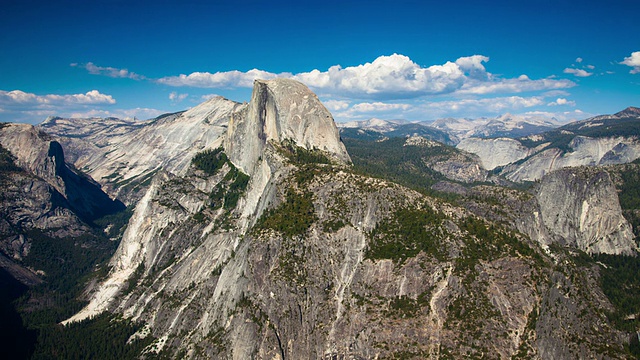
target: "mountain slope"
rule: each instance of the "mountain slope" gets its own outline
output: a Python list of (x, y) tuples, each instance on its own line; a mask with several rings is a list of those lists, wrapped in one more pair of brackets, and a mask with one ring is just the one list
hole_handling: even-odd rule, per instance
[(515, 138), (546, 132), (561, 125), (554, 119), (550, 119), (542, 117), (531, 116), (513, 115), (508, 113), (494, 118), (458, 119), (453, 118), (439, 119), (429, 125), (446, 132), (459, 141), (469, 138), (496, 138), (500, 137)]
[(199, 151), (220, 146), (227, 126), (232, 114), (247, 106), (219, 97), (215, 97), (185, 112), (172, 114), (149, 121), (141, 122), (126, 121), (115, 119), (94, 120), (86, 119), (67, 119), (53, 118), (41, 124), (40, 128), (52, 135), (61, 143), (73, 164), (99, 182), (111, 196), (116, 196), (128, 203), (133, 203), (141, 197), (154, 174), (159, 169), (178, 174), (183, 173), (188, 169), (191, 158)]
[(600, 116), (566, 125), (557, 129), (540, 134), (517, 139), (467, 139), (458, 144), (458, 148), (477, 154), (481, 158), (484, 165), (491, 169), (498, 168), (498, 172), (510, 180), (518, 182), (539, 180), (545, 174), (554, 170), (572, 166), (620, 164), (630, 162), (640, 156), (640, 119), (635, 108), (630, 108), (614, 115)]
[[(323, 114), (326, 109), (314, 98), (295, 95), (307, 93), (296, 84), (280, 80), (256, 83), (250, 105), (233, 115), (220, 149), (200, 153), (184, 172), (158, 171), (135, 210), (122, 241), (111, 263), (111, 271), (96, 289), (88, 306), (70, 320), (77, 320), (108, 311), (142, 323), (157, 340), (146, 350), (171, 357), (196, 358), (424, 358), (428, 357), (553, 358), (627, 357), (626, 339), (630, 333), (614, 326), (605, 314), (613, 307), (598, 283), (600, 268), (595, 262), (581, 260), (578, 240), (589, 240), (588, 252), (636, 253), (632, 238), (613, 247), (594, 246), (591, 242), (607, 241), (608, 232), (591, 240), (582, 233), (564, 235), (562, 228), (541, 220), (560, 198), (546, 197), (547, 181), (534, 194), (487, 185), (473, 187), (453, 205), (387, 181), (354, 173), (345, 158), (337, 132), (320, 116), (313, 115), (314, 128), (292, 114), (299, 108), (306, 114)], [(570, 199), (577, 204), (587, 202), (594, 215), (616, 203), (594, 201), (594, 197), (611, 197), (610, 184), (597, 175), (581, 177), (575, 188), (588, 184), (595, 190)], [(556, 214), (567, 219), (562, 224), (574, 221), (574, 211)], [(605, 221), (599, 227), (625, 225), (621, 222)], [(590, 228), (598, 221), (584, 221)]]
[(434, 183), (447, 179), (464, 183), (471, 183), (486, 180), (488, 175), (481, 165), (477, 156), (456, 149), (456, 148), (421, 137), (416, 136), (407, 138), (392, 138), (379, 141), (361, 140), (349, 138), (344, 138), (345, 144), (352, 157), (356, 170), (365, 173), (399, 183), (412, 188), (425, 190), (430, 188)]
[(55, 327), (55, 322), (63, 320), (83, 305), (82, 294), (87, 280), (116, 249), (118, 228), (115, 219), (123, 214), (124, 206), (120, 201), (109, 198), (94, 181), (65, 162), (63, 149), (55, 139), (30, 125), (20, 124), (0, 124), (0, 254), (0, 271), (2, 294), (0, 303), (4, 316), (0, 331), (3, 336), (4, 355), (10, 358), (28, 358), (34, 353), (38, 340)]
[(418, 123), (411, 123), (401, 120), (391, 120), (371, 119), (366, 121), (357, 121), (339, 124), (341, 137), (357, 140), (383, 140), (386, 138), (401, 137), (420, 136), (435, 141), (449, 145), (453, 145), (454, 141), (447, 133), (436, 128)]

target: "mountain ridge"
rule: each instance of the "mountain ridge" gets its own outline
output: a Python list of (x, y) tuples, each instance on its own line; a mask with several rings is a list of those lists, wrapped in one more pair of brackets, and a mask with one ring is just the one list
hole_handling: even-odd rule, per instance
[[(611, 315), (614, 308), (599, 279), (609, 269), (594, 262), (602, 254), (638, 254), (631, 227), (624, 216), (608, 169), (576, 167), (545, 174), (540, 183), (529, 189), (502, 187), (484, 181), (490, 175), (480, 166), (478, 157), (421, 137), (397, 138), (376, 142), (384, 167), (419, 172), (440, 169), (439, 184), (458, 191), (454, 197), (437, 197), (421, 188), (410, 189), (385, 178), (355, 169), (356, 157), (346, 152), (330, 113), (306, 87), (290, 80), (256, 81), (251, 103), (241, 104), (217, 98), (184, 113), (170, 114), (143, 124), (127, 136), (114, 130), (109, 138), (104, 130), (113, 125), (130, 126), (112, 119), (96, 127), (96, 135), (74, 129), (66, 139), (64, 127), (50, 124), (54, 140), (91, 174), (105, 174), (98, 181), (115, 194), (135, 194), (125, 188), (137, 180), (138, 195), (129, 197), (134, 212), (106, 272), (87, 289), (89, 304), (64, 323), (88, 319), (104, 312), (141, 324), (133, 338), (143, 338), (152, 343), (138, 356), (196, 358), (438, 358), (442, 357), (553, 358), (627, 357), (633, 331), (619, 327)], [(147, 157), (111, 158), (97, 162), (98, 156), (148, 149)], [(144, 174), (144, 180), (129, 176), (129, 182), (110, 181), (110, 172)], [(395, 140), (397, 161), (384, 151)], [(87, 145), (88, 139), (106, 144), (103, 148)], [(615, 307), (616, 317), (631, 313)], [(54, 144), (52, 165), (60, 153)], [(98, 169), (100, 163), (111, 170)]]
[[(231, 118), (228, 141), (256, 142), (259, 152), (250, 144), (247, 157), (227, 143), (224, 148), (251, 177), (236, 207), (225, 212), (210, 206), (210, 196), (218, 197), (219, 185), (235, 171), (227, 163), (211, 176), (192, 168), (183, 174), (158, 173), (138, 205), (115, 258), (110, 276), (93, 296), (92, 304), (72, 321), (104, 311), (113, 311), (147, 323), (158, 340), (155, 351), (183, 352), (190, 357), (232, 356), (237, 358), (340, 357), (366, 358), (398, 354), (395, 348), (385, 348), (383, 344), (400, 344), (415, 357), (493, 353), (505, 358), (514, 355), (520, 346), (530, 346), (530, 354), (563, 358), (592, 354), (593, 350), (572, 350), (570, 336), (559, 334), (553, 312), (563, 308), (568, 323), (593, 342), (596, 338), (584, 329), (572, 314), (580, 310), (603, 321), (594, 308), (569, 298), (556, 302), (556, 288), (587, 292), (589, 282), (566, 285), (570, 276), (548, 270), (554, 262), (542, 245), (549, 247), (560, 245), (564, 235), (549, 224), (536, 220), (534, 213), (514, 217), (503, 225), (487, 221), (458, 205), (448, 204), (392, 183), (352, 173), (344, 162), (327, 162), (321, 157), (310, 156), (317, 147), (304, 142), (304, 130), (292, 139), (270, 131), (266, 124), (288, 119), (265, 83), (256, 83), (255, 102), (237, 123)], [(513, 206), (527, 208), (524, 204), (546, 200), (503, 191)], [(557, 233), (552, 243), (542, 243), (533, 235)], [(476, 338), (498, 339), (477, 350), (473, 345)], [(532, 236), (516, 235), (510, 228), (521, 226)], [(611, 340), (617, 333), (609, 329), (599, 335)], [(534, 316), (539, 318), (534, 330), (525, 330)], [(409, 146), (431, 146), (414, 138)], [(527, 283), (513, 281), (512, 277), (529, 279)], [(598, 294), (589, 292), (590, 299), (600, 299)], [(306, 157), (295, 157), (299, 152), (310, 152)], [(283, 123), (279, 129), (287, 129), (292, 123)], [(617, 251), (615, 247), (596, 251)], [(554, 256), (566, 256), (554, 249)], [(496, 337), (505, 331), (507, 339)]]

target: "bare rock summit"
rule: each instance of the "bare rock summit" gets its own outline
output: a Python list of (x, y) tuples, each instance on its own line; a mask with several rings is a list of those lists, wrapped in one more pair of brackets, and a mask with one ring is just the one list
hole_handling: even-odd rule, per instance
[(233, 115), (229, 123), (227, 136), (224, 142), (225, 151), (233, 163), (249, 175), (261, 156), (266, 145), (272, 141), (277, 143), (287, 140), (292, 141), (298, 146), (309, 150), (316, 149), (324, 151), (335, 160), (342, 163), (351, 163), (350, 158), (340, 138), (338, 130), (331, 114), (322, 104), (314, 93), (301, 83), (294, 80), (280, 78), (267, 81), (255, 80), (251, 100), (247, 109)]

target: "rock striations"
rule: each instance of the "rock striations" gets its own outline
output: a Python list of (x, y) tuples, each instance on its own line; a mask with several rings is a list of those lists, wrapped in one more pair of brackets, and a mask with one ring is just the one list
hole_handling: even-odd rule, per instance
[(640, 157), (640, 118), (637, 108), (632, 107), (612, 115), (604, 115), (568, 124), (562, 127), (542, 133), (519, 138), (496, 138), (492, 139), (476, 138), (466, 138), (456, 146), (460, 149), (479, 155), (484, 165), (488, 170), (497, 169), (499, 173), (514, 182), (522, 182), (539, 180), (547, 173), (567, 167), (621, 164), (630, 162)]
[[(635, 255), (638, 250), (630, 224), (623, 216), (614, 185), (608, 173), (601, 169), (587, 168), (567, 168), (553, 172), (542, 179), (537, 191), (536, 196), (540, 209), (539, 215), (545, 227), (565, 246), (574, 247), (591, 254), (597, 253)], [(545, 238), (540, 238), (540, 242), (545, 242)]]
[(255, 80), (252, 96), (248, 108), (244, 111), (234, 114), (229, 123), (229, 129), (224, 144), (225, 150), (232, 162), (246, 173), (251, 174), (267, 143), (272, 142), (279, 143), (286, 140), (292, 141), (295, 145), (309, 150), (318, 149), (326, 152), (341, 163), (350, 163), (350, 159), (344, 146), (340, 140), (339, 134), (332, 116), (328, 110), (323, 106), (315, 94), (302, 84), (296, 81), (285, 79), (277, 79), (268, 81)]
[(25, 267), (23, 261), (30, 254), (35, 236), (41, 244), (46, 241), (43, 237), (54, 243), (62, 239), (75, 238), (78, 247), (95, 247), (98, 243), (87, 240), (86, 234), (91, 232), (90, 225), (97, 218), (123, 210), (124, 206), (120, 201), (112, 199), (100, 189), (100, 186), (65, 162), (64, 152), (60, 144), (50, 136), (30, 125), (22, 124), (0, 124), (0, 187), (2, 191), (0, 198), (0, 267), (6, 270), (18, 280), (28, 285), (33, 285), (41, 282), (43, 273), (36, 275), (32, 270)]
[(215, 97), (187, 111), (163, 116), (156, 119), (142, 122), (113, 119), (68, 119), (52, 118), (40, 125), (41, 129), (58, 138), (68, 154), (71, 162), (104, 186), (106, 191), (112, 195), (124, 199), (126, 203), (133, 203), (141, 197), (154, 174), (160, 169), (176, 174), (184, 174), (190, 165), (191, 158), (197, 153), (208, 148), (214, 148), (222, 145), (222, 141), (232, 114), (246, 106), (220, 97)]
[[(390, 182), (355, 173), (330, 113), (303, 84), (285, 79), (255, 82), (250, 104), (240, 104), (217, 98), (185, 112), (141, 123), (107, 120), (90, 133), (72, 129), (71, 120), (51, 119), (41, 127), (53, 130), (72, 150), (74, 162), (116, 193), (135, 181), (139, 194), (129, 198), (136, 207), (104, 280), (92, 290), (88, 306), (67, 321), (78, 321), (108, 310), (146, 325), (138, 335), (150, 334), (157, 339), (141, 355), (152, 358), (154, 353), (171, 358), (286, 359), (458, 358), (600, 358), (603, 347), (611, 357), (624, 356), (624, 332), (611, 327), (604, 312), (611, 306), (596, 284), (597, 268), (586, 275), (572, 263), (571, 247), (594, 253), (632, 254), (636, 252), (628, 224), (622, 218), (606, 173), (566, 171), (547, 175), (534, 194), (486, 185), (467, 187), (473, 195), (451, 204)], [(477, 157), (457, 151), (451, 166), (444, 157), (435, 163), (442, 173), (470, 182), (488, 178)], [(205, 149), (218, 149), (209, 153), (216, 165), (213, 170), (190, 164), (192, 157)], [(403, 143), (407, 148), (438, 146), (429, 140), (414, 137)], [(564, 245), (552, 251), (552, 243)], [(78, 136), (62, 136), (75, 131)]]

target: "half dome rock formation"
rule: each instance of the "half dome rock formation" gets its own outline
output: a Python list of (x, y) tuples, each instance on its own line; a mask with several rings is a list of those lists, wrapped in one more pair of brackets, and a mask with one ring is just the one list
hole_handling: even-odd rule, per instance
[(251, 174), (253, 168), (260, 157), (266, 144), (271, 141), (278, 143), (287, 140), (293, 141), (297, 146), (310, 150), (317, 149), (324, 151), (336, 160), (342, 163), (351, 163), (350, 158), (340, 138), (338, 130), (331, 114), (322, 104), (315, 94), (304, 85), (294, 80), (280, 78), (267, 81), (255, 80), (252, 96), (248, 109), (233, 115), (229, 123), (227, 136), (224, 143), (225, 151), (233, 163), (246, 173)]
[[(301, 148), (321, 151), (338, 164), (351, 163), (331, 115), (310, 90), (299, 82), (285, 79), (255, 81), (251, 103), (230, 108), (225, 105), (225, 111), (218, 111), (223, 115), (207, 116), (217, 120), (208, 126), (216, 128), (225, 126), (223, 119), (230, 118), (226, 135), (220, 134), (218, 139), (208, 138), (208, 143), (216, 145), (224, 143), (225, 152), (233, 165), (250, 176), (246, 190), (235, 209), (228, 209), (229, 215), (209, 209), (211, 201), (208, 195), (221, 186), (224, 177), (233, 172), (231, 165), (225, 165), (216, 176), (202, 180), (203, 174), (194, 174), (193, 170), (185, 172), (172, 172), (174, 166), (158, 171), (144, 195), (139, 201), (119, 247), (111, 261), (112, 270), (108, 278), (96, 289), (88, 306), (68, 321), (82, 320), (117, 306), (127, 309), (140, 308), (141, 304), (117, 304), (116, 298), (136, 274), (136, 269), (143, 269), (142, 277), (152, 276), (157, 260), (169, 253), (181, 259), (179, 267), (185, 269), (177, 275), (183, 285), (196, 280), (192, 271), (196, 269), (204, 282), (214, 268), (223, 266), (252, 226), (270, 203), (275, 203), (278, 190), (291, 171), (273, 145), (288, 141)], [(198, 113), (212, 114), (216, 112), (208, 109), (216, 99), (181, 114), (166, 119), (166, 127), (175, 122), (201, 125), (208, 120), (192, 115)], [(193, 216), (212, 212), (213, 221), (199, 234), (193, 233)], [(205, 246), (172, 247), (168, 238), (182, 242), (202, 242)], [(151, 135), (161, 124), (151, 124), (139, 131)], [(171, 160), (181, 154), (188, 163), (192, 157), (173, 149)], [(219, 229), (222, 220), (233, 224), (229, 229)], [(186, 225), (182, 231), (175, 230)]]
[[(256, 80), (251, 102), (243, 105), (217, 97), (188, 111), (138, 123), (108, 119), (77, 139), (101, 144), (75, 153), (75, 159), (96, 159), (118, 153), (101, 163), (109, 168), (100, 179), (118, 191), (137, 181), (139, 197), (131, 197), (134, 210), (107, 271), (86, 290), (88, 305), (66, 322), (80, 321), (105, 312), (138, 324), (139, 330), (128, 339), (144, 338), (151, 344), (137, 354), (142, 358), (243, 359), (506, 358), (603, 358), (598, 350), (606, 348), (611, 357), (624, 358), (628, 335), (637, 335), (614, 327), (606, 314), (612, 307), (598, 282), (599, 265), (578, 266), (573, 257), (576, 248), (591, 253), (636, 254), (629, 224), (623, 219), (608, 172), (572, 169), (547, 175), (535, 189), (525, 191), (486, 184), (464, 186), (453, 202), (420, 192), (428, 188), (413, 189), (359, 172), (350, 162), (330, 113), (304, 85), (288, 79)], [(470, 182), (488, 178), (477, 157), (423, 138), (400, 138), (393, 154), (375, 154), (389, 168), (437, 173)], [(69, 120), (66, 141), (72, 143), (83, 125)], [(51, 119), (42, 128), (59, 128), (63, 121)], [(98, 175), (98, 162), (87, 162), (85, 168)], [(62, 156), (60, 147), (52, 146), (53, 162)]]

